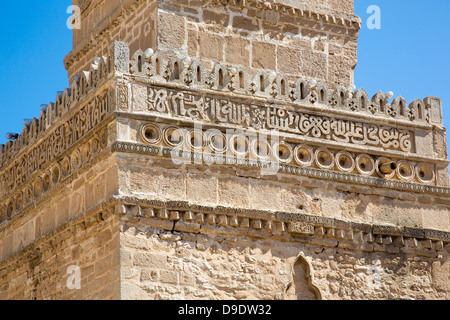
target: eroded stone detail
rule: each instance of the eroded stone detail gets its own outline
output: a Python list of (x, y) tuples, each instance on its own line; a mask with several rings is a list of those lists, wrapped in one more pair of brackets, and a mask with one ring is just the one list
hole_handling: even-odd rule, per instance
[(51, 166), (43, 162), (39, 168), (47, 168), (44, 170), (36, 170), (28, 175), (25, 180), (10, 180), (18, 184), (5, 187), (7, 182), (5, 175), (1, 176), (4, 180), (0, 180), (1, 184), (2, 196), (0, 202), (0, 225), (5, 221), (13, 219), (14, 217), (30, 207), (36, 206), (39, 202), (51, 196), (56, 192), (68, 181), (80, 171), (89, 167), (100, 158), (99, 154), (106, 150), (108, 132), (106, 127), (102, 128), (89, 139), (78, 147), (65, 156), (62, 160), (56, 162)]
[[(58, 159), (64, 152), (79, 141), (100, 124), (106, 117), (111, 112), (109, 100), (109, 91), (104, 91), (90, 101), (69, 119), (51, 131), (46, 139), (31, 148), (3, 170), (0, 174), (0, 197), (30, 181), (32, 176), (41, 169)], [(99, 141), (94, 143), (98, 145)]]
[(303, 253), (299, 253), (292, 264), (291, 269), (291, 278), (290, 282), (286, 286), (283, 295), (284, 298), (290, 300), (307, 300), (305, 299), (311, 300), (313, 299), (318, 300), (322, 300), (322, 294), (319, 289), (314, 283), (314, 277), (313, 270), (311, 264), (307, 260)]
[[(113, 42), (108, 56), (96, 58), (88, 71), (72, 79), (70, 88), (58, 93), (55, 102), (42, 107), (41, 117), (26, 124), (20, 137), (0, 149), (0, 217), (2, 270), (7, 285), (0, 285), (0, 298), (12, 294), (26, 278), (26, 292), (45, 292), (39, 286), (40, 275), (62, 269), (51, 265), (55, 256), (59, 264), (78, 259), (80, 251), (99, 260), (85, 265), (98, 277), (95, 282), (114, 279), (116, 287), (100, 284), (111, 296), (125, 298), (172, 298), (187, 297), (280, 298), (293, 296), (307, 287), (316, 298), (358, 298), (394, 294), (388, 285), (397, 284), (394, 298), (445, 297), (450, 233), (432, 229), (449, 226), (446, 217), (450, 188), (445, 188), (448, 168), (440, 99), (432, 97), (407, 103), (401, 96), (394, 99), (380, 91), (370, 98), (363, 89), (356, 90), (350, 85), (360, 19), (350, 13), (352, 5), (332, 11), (344, 2), (326, 3), (327, 7), (283, 1), (153, 1), (131, 0), (111, 10), (110, 20), (94, 30), (99, 33), (85, 38), (65, 62), (79, 71), (90, 58), (76, 62), (87, 53), (105, 55), (105, 38), (116, 38), (112, 30), (125, 19), (146, 21), (133, 29), (133, 43)], [(229, 128), (279, 132), (281, 140), (255, 141), (249, 137), (242, 142), (223, 134)], [(313, 72), (295, 65), (302, 51), (315, 55), (309, 59), (327, 67)], [(226, 9), (232, 13), (228, 20), (227, 34), (217, 30)], [(139, 38), (142, 33), (159, 38), (158, 48), (136, 48), (155, 45)], [(344, 31), (346, 45), (334, 45), (330, 37)], [(254, 169), (268, 169), (281, 175), (261, 178)], [(207, 39), (216, 44), (213, 51), (198, 42)], [(216, 132), (195, 131), (196, 122)], [(260, 32), (270, 41), (258, 41), (253, 36)], [(265, 199), (278, 192), (274, 206)], [(290, 36), (281, 41), (283, 35), (303, 33), (297, 40)], [(242, 40), (231, 32), (253, 35)], [(324, 39), (313, 34), (326, 28)], [(345, 66), (337, 67), (344, 56), (349, 58)], [(252, 60), (238, 56), (252, 51)], [(312, 30), (300, 29), (297, 24), (308, 24)], [(91, 11), (104, 9), (100, 1)], [(368, 217), (377, 223), (360, 223)], [(417, 281), (416, 287), (399, 288)], [(424, 225), (429, 229), (402, 227)], [(164, 34), (173, 25), (176, 32)], [(296, 51), (286, 41), (296, 42)], [(249, 198), (239, 203), (244, 192)], [(275, 30), (283, 24), (289, 29)], [(375, 198), (387, 203), (372, 203)], [(392, 213), (391, 200), (397, 211)], [(80, 1), (87, 7), (91, 1)], [(197, 28), (196, 20), (205, 27)], [(55, 292), (62, 292), (60, 283)]]
[(215, 97), (202, 95), (191, 92), (181, 92), (177, 90), (168, 90), (164, 88), (158, 88), (148, 87), (149, 93), (148, 99), (149, 110), (173, 116), (187, 117), (196, 120), (204, 120), (209, 122), (236, 125), (258, 129), (277, 130), (282, 132), (293, 133), (303, 136), (332, 140), (337, 142), (350, 143), (361, 145), (379, 146), (385, 149), (396, 149), (406, 152), (411, 152), (412, 146), (412, 134), (408, 131), (386, 126), (379, 126), (362, 122), (360, 123), (349, 120), (314, 115), (300, 112), (274, 105), (265, 105), (257, 102), (249, 103), (225, 97)]
[[(450, 236), (448, 232), (435, 232), (434, 230), (405, 227), (394, 227), (386, 225), (373, 225), (361, 223), (354, 223), (332, 218), (285, 212), (276, 212), (217, 206), (201, 206), (182, 201), (144, 200), (132, 197), (116, 197), (115, 212), (120, 215), (122, 220), (132, 222), (134, 217), (140, 217), (145, 224), (168, 230), (180, 232), (196, 233), (205, 228), (218, 234), (267, 238), (277, 239), (327, 247), (337, 247), (366, 252), (399, 252), (415, 254), (422, 256), (435, 257), (441, 252), (449, 252)], [(168, 213), (177, 211), (176, 223), (168, 217)], [(189, 217), (197, 217), (194, 221)]]

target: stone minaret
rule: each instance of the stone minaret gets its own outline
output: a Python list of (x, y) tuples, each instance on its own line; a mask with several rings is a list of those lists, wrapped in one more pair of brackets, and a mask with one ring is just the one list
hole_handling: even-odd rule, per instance
[(73, 51), (66, 57), (65, 62), (70, 78), (89, 67), (93, 58), (107, 54), (111, 41), (122, 41), (128, 44), (132, 53), (140, 49), (144, 51), (148, 48), (173, 51), (177, 54), (200, 58), (208, 68), (219, 62), (228, 63), (245, 67), (254, 72), (263, 69), (283, 73), (290, 77), (302, 77), (326, 82), (333, 86), (339, 84), (347, 86), (353, 83), (353, 71), (357, 63), (357, 40), (361, 22), (359, 17), (354, 15), (353, 0), (320, 1), (316, 0), (300, 1), (287, 0), (269, 1), (250, 0), (212, 1), (189, 0), (177, 1), (135, 0), (111, 1), (77, 1), (82, 8), (81, 29), (74, 31)]
[[(71, 78), (70, 87), (58, 93), (53, 104), (41, 105), (41, 116), (26, 124), (20, 137), (0, 147), (0, 299), (445, 299), (449, 299), (450, 205), (448, 157), (441, 101), (437, 96), (410, 101), (381, 92), (370, 95), (363, 89), (352, 86), (360, 19), (353, 14), (353, 0), (260, 1), (256, 0), (77, 0), (81, 13), (81, 28), (74, 31), (73, 51), (63, 60)], [(178, 307), (165, 312), (167, 316), (177, 316)]]

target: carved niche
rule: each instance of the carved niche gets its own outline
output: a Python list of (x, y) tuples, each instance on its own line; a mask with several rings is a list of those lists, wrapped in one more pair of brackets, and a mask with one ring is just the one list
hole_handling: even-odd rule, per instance
[(319, 288), (313, 283), (314, 279), (312, 271), (312, 267), (305, 257), (303, 253), (300, 253), (293, 262), (291, 266), (291, 278), (290, 282), (286, 285), (284, 291), (283, 296), (285, 300), (322, 300), (322, 295)]

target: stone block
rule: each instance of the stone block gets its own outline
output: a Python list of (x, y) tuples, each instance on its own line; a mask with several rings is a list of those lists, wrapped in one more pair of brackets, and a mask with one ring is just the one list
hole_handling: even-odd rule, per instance
[(190, 56), (196, 57), (198, 56), (199, 46), (199, 39), (198, 30), (195, 28), (189, 28), (188, 26), (187, 46), (187, 51)]
[(68, 196), (63, 196), (56, 204), (56, 226), (58, 226), (70, 219), (70, 197)]
[(161, 282), (165, 283), (174, 284), (179, 284), (179, 273), (175, 271), (163, 270), (161, 270), (160, 276)]
[(256, 41), (252, 41), (252, 67), (254, 68), (263, 69), (276, 70), (276, 47), (274, 44)]
[(182, 16), (177, 14), (166, 12), (162, 10), (158, 10), (158, 45), (163, 48), (180, 49), (184, 46), (185, 42), (185, 18)]
[(186, 189), (187, 199), (192, 202), (202, 204), (206, 204), (213, 205), (217, 203), (217, 179), (216, 177), (204, 174), (186, 174)]
[(292, 47), (277, 46), (277, 62), (278, 70), (284, 73), (289, 74), (295, 74), (301, 71), (301, 54), (299, 49)]
[(53, 206), (42, 211), (41, 215), (42, 219), (42, 233), (45, 234), (49, 232), (55, 228), (56, 226), (56, 208)]
[(433, 143), (433, 133), (429, 131), (425, 130), (416, 130), (415, 133), (415, 137), (416, 147), (417, 153), (418, 153), (425, 157), (432, 157), (434, 156)]
[(135, 266), (149, 268), (166, 269), (167, 267), (167, 255), (162, 254), (158, 253), (153, 253), (142, 251), (138, 251), (133, 253), (133, 265)]
[(141, 276), (140, 281), (150, 281), (155, 282), (160, 280), (160, 275), (161, 271), (157, 269), (149, 268), (146, 267), (141, 269)]
[(121, 72), (128, 73), (129, 71), (129, 66), (130, 50), (127, 44), (123, 42), (119, 42), (115, 41), (117, 42), (113, 42), (110, 48), (110, 53), (112, 57), (112, 62), (114, 70)]
[(279, 184), (274, 183), (270, 183), (265, 181), (259, 182), (250, 182), (250, 195), (251, 207), (254, 209), (277, 210), (280, 206), (281, 200), (280, 196), (282, 189)]
[(311, 51), (303, 50), (300, 53), (301, 65), (301, 69), (304, 76), (314, 78), (318, 80), (323, 80), (327, 79), (327, 65), (328, 67), (327, 59), (327, 55), (323, 53), (315, 53)]
[(199, 53), (202, 58), (206, 58), (211, 59), (218, 61), (223, 61), (224, 43), (224, 39), (221, 35), (213, 33), (203, 31), (199, 31)]
[(74, 190), (70, 195), (69, 208), (69, 215), (70, 217), (74, 217), (78, 214), (84, 211), (86, 207), (86, 203), (85, 201), (86, 197), (85, 193), (85, 189), (84, 187), (78, 190)]
[(432, 145), (434, 149), (434, 157), (438, 159), (448, 159), (448, 154), (447, 137), (446, 132), (443, 130), (442, 130), (437, 129), (433, 130), (433, 140)]
[(248, 181), (246, 179), (228, 178), (224, 178), (220, 177), (218, 180), (218, 197), (220, 204), (235, 207), (250, 207), (250, 189)]
[(225, 61), (235, 64), (239, 65), (248, 66), (250, 65), (250, 41), (240, 37), (228, 36), (225, 39)]
[(230, 15), (226, 13), (217, 12), (212, 10), (204, 9), (203, 12), (203, 22), (206, 24), (212, 25), (207, 29), (213, 28), (211, 29), (216, 32), (220, 32), (227, 28), (229, 24), (230, 20)]
[(450, 211), (445, 208), (440, 208), (433, 206), (423, 206), (422, 211), (422, 226), (427, 229), (446, 230), (450, 230)]
[(154, 195), (155, 196), (166, 199), (173, 199), (180, 200), (185, 199), (186, 195), (185, 178), (184, 174), (178, 171), (174, 171), (135, 165), (122, 168), (128, 171), (129, 181), (124, 185), (129, 187), (124, 192), (132, 194), (134, 193), (139, 194), (145, 193)]
[(256, 19), (251, 18), (237, 15), (233, 17), (232, 26), (233, 28), (240, 29), (253, 32), (254, 31), (258, 31), (259, 29), (259, 25)]

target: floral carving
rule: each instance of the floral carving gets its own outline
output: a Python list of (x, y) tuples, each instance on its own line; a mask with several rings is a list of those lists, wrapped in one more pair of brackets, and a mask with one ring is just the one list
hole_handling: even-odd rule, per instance
[(254, 81), (250, 83), (249, 86), (248, 90), (253, 94), (255, 94), (256, 93), (258, 89), (257, 85)]
[(297, 100), (298, 98), (298, 94), (296, 89), (295, 86), (291, 86), (289, 90), (289, 98), (293, 101)]
[(372, 114), (376, 114), (374, 113), (378, 112), (378, 105), (375, 103), (370, 103), (368, 107), (368, 109)]
[(350, 100), (348, 104), (348, 108), (353, 111), (359, 110), (358, 109), (358, 105), (355, 99), (351, 99), (353, 100)]

